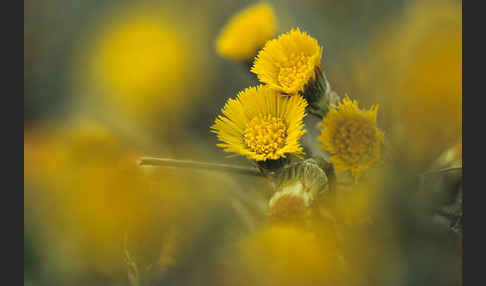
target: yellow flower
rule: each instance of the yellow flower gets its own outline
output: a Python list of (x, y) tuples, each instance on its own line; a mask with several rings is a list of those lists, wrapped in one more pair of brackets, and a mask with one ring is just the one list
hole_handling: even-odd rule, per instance
[[(180, 240), (189, 243), (193, 236), (179, 233), (170, 234), (174, 225), (199, 225), (204, 221), (205, 214), (216, 205), (224, 207), (223, 191), (228, 188), (226, 177), (216, 174), (198, 176), (180, 171), (171, 171), (164, 168), (140, 167), (137, 162), (140, 154), (114, 133), (104, 126), (83, 117), (61, 126), (39, 127), (26, 132), (24, 142), (24, 160), (26, 223), (39, 228), (39, 241), (43, 256), (59, 268), (59, 273), (96, 273), (106, 278), (126, 278), (127, 268), (121, 256), (126, 238), (127, 248), (144, 268), (147, 263), (155, 266), (157, 255), (153, 250), (162, 244), (163, 255), (158, 262), (162, 272), (177, 263), (181, 250), (177, 244)], [(194, 194), (194, 188), (202, 191)]]
[(267, 225), (241, 240), (235, 252), (235, 259), (239, 262), (237, 270), (243, 273), (250, 282), (243, 283), (235, 285), (249, 284), (256, 285), (316, 285), (316, 281), (320, 281), (324, 285), (343, 285), (338, 283), (337, 278), (345, 274), (339, 260), (337, 241), (332, 230), (328, 228), (324, 229), (312, 230), (297, 224), (282, 223)]
[(462, 6), (460, 1), (416, 1), (404, 11), (403, 16), (384, 26), (383, 30), (370, 44), (367, 63), (355, 69), (359, 70), (362, 93), (368, 92), (375, 95), (385, 106), (389, 124), (393, 124), (390, 137), (401, 150), (411, 160), (419, 162), (431, 160), (456, 142), (462, 133)]
[(141, 95), (146, 100), (162, 100), (160, 91), (178, 92), (183, 85), (184, 74), (188, 72), (189, 64), (185, 56), (189, 47), (178, 34), (177, 28), (157, 18), (150, 15), (141, 14), (116, 23), (105, 32), (95, 54), (96, 62), (96, 73), (100, 75), (100, 80), (122, 100), (128, 101), (132, 105), (139, 102), (130, 98)]
[(263, 49), (258, 53), (251, 71), (257, 75), (259, 80), (274, 89), (289, 95), (296, 94), (304, 91), (306, 85), (316, 79), (316, 68), (320, 68), (323, 49), (318, 43), (317, 40), (311, 37), (306, 33), (294, 28), (289, 32), (281, 35), (276, 39), (267, 42)]
[[(92, 39), (79, 60), (79, 66), (82, 77), (94, 91), (86, 93), (99, 95), (93, 98), (93, 104), (101, 103), (105, 115), (128, 121), (131, 125), (135, 125), (152, 131), (161, 129), (160, 120), (171, 118), (175, 116), (179, 119), (183, 118), (181, 110), (205, 94), (200, 92), (193, 92), (203, 82), (205, 77), (201, 68), (204, 61), (201, 51), (204, 47), (195, 51), (190, 50), (198, 40), (199, 35), (193, 36), (194, 31), (192, 27), (177, 20), (180, 15), (178, 11), (149, 6), (137, 6), (113, 11), (111, 15), (96, 26)], [(204, 27), (201, 23), (197, 31), (204, 35)]]
[(213, 131), (223, 143), (217, 145), (229, 152), (233, 152), (237, 154), (246, 156), (257, 161), (275, 160), (284, 157), (288, 154), (301, 154), (303, 150), (299, 143), (299, 139), (305, 132), (302, 121), (307, 103), (301, 96), (289, 97), (282, 97), (276, 91), (261, 85), (257, 87), (250, 87), (239, 93), (236, 99), (229, 99), (222, 111), (224, 116), (220, 115), (212, 127)]
[(351, 170), (352, 174), (355, 179), (359, 177), (362, 172), (370, 168), (376, 162), (380, 159), (381, 148), (384, 138), (383, 132), (378, 129), (376, 120), (378, 107), (374, 106), (369, 110), (360, 110), (357, 102), (345, 97), (342, 102), (329, 111), (327, 115), (321, 123), (322, 130), (318, 140), (322, 142), (322, 148), (331, 154), (331, 162), (335, 165), (336, 169), (342, 171)]
[[(405, 134), (413, 136), (418, 154), (425, 154), (431, 150), (442, 150), (453, 145), (462, 133), (462, 35), (460, 13), (460, 8), (454, 6), (447, 11), (448, 15), (434, 16), (435, 21), (428, 25), (434, 27), (440, 27), (440, 29), (424, 33), (423, 38), (418, 39), (415, 47), (409, 50), (408, 65), (402, 75), (402, 95), (401, 100), (396, 102), (401, 104), (399, 113), (405, 129)], [(428, 19), (433, 16), (422, 16)]]
[(263, 3), (259, 3), (249, 7), (233, 16), (228, 23), (221, 31), (218, 37), (216, 45), (217, 51), (222, 57), (228, 58), (234, 60), (248, 60), (255, 56), (258, 50), (263, 47), (266, 42), (274, 36), (276, 28), (276, 18), (274, 10), (269, 4)]

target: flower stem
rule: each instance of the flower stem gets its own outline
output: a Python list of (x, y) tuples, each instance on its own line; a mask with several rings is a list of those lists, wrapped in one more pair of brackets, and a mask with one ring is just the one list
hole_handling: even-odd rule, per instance
[(142, 165), (161, 166), (170, 167), (174, 167), (189, 168), (207, 170), (212, 170), (232, 173), (260, 177), (264, 175), (257, 169), (252, 167), (248, 167), (233, 165), (214, 163), (194, 161), (172, 159), (166, 158), (142, 157), (141, 156), (139, 164)]

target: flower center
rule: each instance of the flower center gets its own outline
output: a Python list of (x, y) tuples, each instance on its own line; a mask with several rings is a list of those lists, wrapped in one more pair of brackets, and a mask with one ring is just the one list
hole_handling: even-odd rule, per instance
[(259, 154), (268, 154), (275, 153), (280, 148), (284, 146), (286, 135), (286, 126), (282, 119), (268, 115), (258, 116), (252, 119), (247, 125), (244, 135), (244, 139), (246, 144), (249, 148), (252, 151)]
[(342, 159), (350, 163), (355, 163), (366, 160), (372, 155), (374, 146), (376, 141), (376, 130), (361, 120), (352, 120), (343, 124), (336, 133), (334, 137), (334, 143), (338, 149), (337, 153), (339, 153)]
[(307, 80), (305, 71), (308, 69), (309, 59), (310, 57), (305, 55), (302, 51), (300, 54), (294, 53), (287, 57), (282, 61), (277, 64), (279, 68), (278, 81), (282, 86), (289, 88), (297, 81), (305, 81)]

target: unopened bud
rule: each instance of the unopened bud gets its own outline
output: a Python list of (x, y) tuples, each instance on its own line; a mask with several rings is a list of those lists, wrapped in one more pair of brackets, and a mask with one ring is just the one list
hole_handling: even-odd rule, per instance
[(276, 191), (271, 198), (268, 205), (269, 216), (286, 218), (293, 217), (301, 217), (309, 214), (313, 202), (319, 193), (324, 192), (328, 189), (327, 186), (328, 181), (325, 173), (318, 165), (314, 159), (309, 159), (298, 163), (287, 166), (275, 176)]

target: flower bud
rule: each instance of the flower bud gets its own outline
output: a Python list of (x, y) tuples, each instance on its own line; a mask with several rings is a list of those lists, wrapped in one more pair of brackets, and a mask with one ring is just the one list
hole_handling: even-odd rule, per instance
[(271, 198), (268, 205), (268, 212), (271, 217), (278, 218), (295, 218), (309, 215), (314, 200), (318, 193), (326, 191), (328, 181), (325, 172), (319, 167), (314, 159), (309, 159), (298, 163), (287, 166), (280, 172), (275, 175), (276, 191)]

